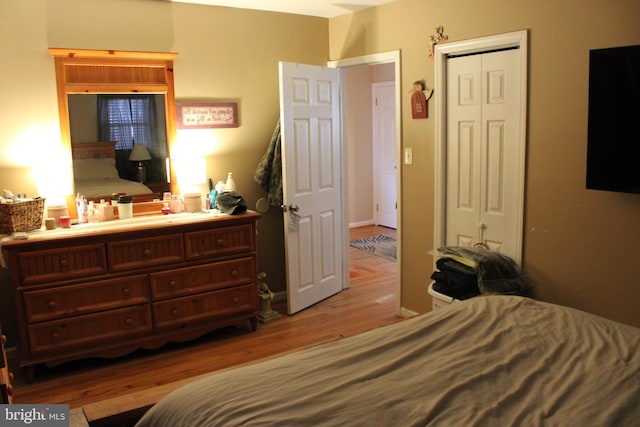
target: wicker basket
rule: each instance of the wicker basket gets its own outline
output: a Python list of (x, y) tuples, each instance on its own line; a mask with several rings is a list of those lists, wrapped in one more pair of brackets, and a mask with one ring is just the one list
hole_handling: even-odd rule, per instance
[(10, 234), (14, 232), (24, 232), (34, 230), (41, 228), (43, 221), (43, 215), (45, 199), (39, 198), (33, 200), (20, 202), (8, 203), (0, 203), (0, 234)]

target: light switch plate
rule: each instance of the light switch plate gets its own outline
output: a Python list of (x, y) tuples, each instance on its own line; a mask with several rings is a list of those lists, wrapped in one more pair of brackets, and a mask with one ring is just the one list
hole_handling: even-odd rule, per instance
[(412, 148), (405, 148), (404, 153), (404, 163), (408, 165), (412, 164)]

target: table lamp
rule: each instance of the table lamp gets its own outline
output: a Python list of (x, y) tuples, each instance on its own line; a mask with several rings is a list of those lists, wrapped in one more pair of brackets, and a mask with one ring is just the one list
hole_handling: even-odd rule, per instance
[(146, 173), (145, 168), (144, 161), (149, 160), (152, 158), (146, 146), (142, 144), (134, 144), (129, 157), (129, 161), (138, 161), (137, 180), (143, 183), (146, 181)]

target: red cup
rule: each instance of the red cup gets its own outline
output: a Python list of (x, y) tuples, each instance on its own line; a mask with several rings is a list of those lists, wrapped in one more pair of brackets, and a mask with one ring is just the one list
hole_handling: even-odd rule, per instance
[(70, 228), (71, 224), (71, 220), (70, 216), (60, 216), (59, 219), (60, 227), (63, 228)]

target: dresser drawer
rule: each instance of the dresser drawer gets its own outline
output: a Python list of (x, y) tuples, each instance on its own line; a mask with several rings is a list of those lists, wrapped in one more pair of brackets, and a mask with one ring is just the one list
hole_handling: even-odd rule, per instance
[(149, 304), (130, 307), (54, 321), (45, 322), (27, 326), (29, 342), (32, 354), (43, 353), (76, 347), (88, 350), (100, 343), (117, 344), (124, 344), (125, 340), (135, 337), (148, 335), (152, 333), (152, 328)]
[(183, 238), (181, 234), (169, 234), (169, 235), (139, 239), (135, 239), (119, 242), (111, 242), (107, 244), (108, 255), (109, 259), (109, 269), (113, 272), (143, 268), (151, 266), (170, 264), (180, 262), (184, 260)]
[(63, 280), (80, 277), (87, 277), (106, 273), (107, 265), (104, 244), (90, 244), (65, 248), (31, 251), (22, 252), (17, 255), (23, 284), (30, 284)]
[(145, 303), (149, 301), (148, 275), (137, 275), (130, 277), (86, 283), (68, 286), (63, 286), (41, 290), (25, 292), (24, 296), (26, 321), (30, 323), (83, 314), (126, 306)]
[(212, 319), (228, 317), (257, 310), (257, 291), (255, 285), (251, 284), (185, 297), (154, 303), (153, 308), (156, 330), (162, 330), (183, 328)]
[(232, 226), (227, 227), (194, 232), (185, 233), (186, 259), (195, 259), (205, 257), (209, 257), (255, 251), (254, 244), (255, 240), (253, 235), (254, 231), (252, 224)]
[(195, 267), (185, 268), (151, 274), (151, 291), (154, 299), (160, 299), (196, 293), (229, 287), (253, 282), (255, 274), (254, 259), (250, 257), (203, 265)]

